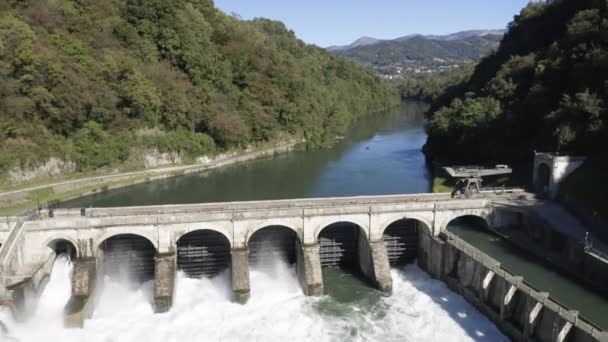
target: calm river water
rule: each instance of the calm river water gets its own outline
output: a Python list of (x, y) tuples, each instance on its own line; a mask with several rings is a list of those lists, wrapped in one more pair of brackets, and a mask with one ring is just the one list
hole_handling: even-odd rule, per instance
[(298, 151), (269, 158), (237, 164), (214, 170), (145, 183), (80, 198), (63, 203), (63, 207), (102, 206), (125, 206), (254, 200), (363, 195), (372, 195), (428, 192), (430, 188), (430, 177), (421, 149), (426, 139), (423, 124), (425, 104), (412, 102), (389, 112), (371, 115), (357, 123), (342, 142), (332, 148)]

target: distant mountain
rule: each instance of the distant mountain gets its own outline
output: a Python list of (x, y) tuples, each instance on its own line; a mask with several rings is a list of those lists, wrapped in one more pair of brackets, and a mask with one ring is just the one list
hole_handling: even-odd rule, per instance
[(326, 50), (331, 51), (335, 51), (346, 50), (358, 47), (365, 46), (373, 45), (382, 42), (383, 40), (370, 37), (361, 37), (352, 43), (348, 45), (344, 46), (331, 46), (326, 48)]
[(465, 39), (473, 37), (497, 36), (503, 36), (507, 30), (502, 29), (500, 30), (471, 30), (463, 31), (446, 35), (428, 35), (423, 37), (430, 39), (443, 41), (447, 41)]
[(384, 42), (388, 42), (392, 41), (403, 42), (415, 37), (421, 37), (433, 40), (446, 41), (464, 39), (472, 37), (481, 37), (489, 35), (495, 35), (502, 36), (507, 31), (503, 29), (498, 30), (472, 30), (462, 31), (445, 35), (432, 35), (412, 34), (392, 39), (379, 39), (365, 36), (358, 39), (349, 45), (339, 46), (330, 46), (325, 49), (329, 51), (340, 51), (349, 50), (357, 47), (373, 45)]
[(344, 56), (363, 65), (385, 66), (402, 63), (430, 63), (434, 61), (441, 60), (457, 63), (478, 60), (484, 56), (491, 50), (497, 47), (502, 37), (498, 35), (487, 35), (485, 36), (475, 36), (462, 39), (444, 40), (431, 39), (420, 36), (413, 37), (403, 41), (385, 41), (371, 45), (361, 46), (345, 50), (338, 50), (333, 52)]
[(381, 75), (391, 76), (399, 78), (402, 73), (414, 72), (414, 73), (438, 71), (448, 69), (460, 64), (474, 62), (485, 56), (493, 49), (497, 48), (504, 34), (504, 30), (469, 30), (446, 35), (409, 35), (390, 40), (383, 40), (367, 37), (359, 39), (348, 46), (327, 48), (332, 52), (345, 57), (365, 66), (373, 68)]

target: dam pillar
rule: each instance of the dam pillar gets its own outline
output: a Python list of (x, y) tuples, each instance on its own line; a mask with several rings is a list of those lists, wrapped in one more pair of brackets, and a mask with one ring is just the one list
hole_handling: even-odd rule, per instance
[(35, 309), (37, 302), (38, 294), (31, 279), (32, 278), (27, 278), (22, 281), (14, 285), (9, 289), (13, 291), (12, 292), (12, 302), (14, 309), (14, 313), (20, 318), (24, 318), (29, 316)]
[(72, 289), (72, 293), (70, 299), (66, 305), (64, 311), (64, 323), (66, 328), (82, 328), (85, 320), (91, 316), (93, 312), (93, 301), (91, 297), (95, 288), (96, 278), (96, 262), (95, 258), (81, 258), (73, 260)]
[[(419, 233), (418, 262), (419, 266), (433, 277), (436, 278), (441, 279), (446, 271), (444, 268), (444, 252), (445, 242), (433, 236), (423, 233)], [(448, 253), (445, 258), (453, 259), (454, 255)], [(452, 261), (454, 260), (447, 260)]]
[(175, 253), (160, 253), (156, 255), (155, 260), (154, 296), (154, 307), (155, 313), (164, 313), (169, 311), (172, 305), (175, 286), (176, 262), (176, 258)]
[(519, 285), (519, 284), (523, 282), (523, 277), (517, 276), (505, 276), (505, 281), (504, 281), (500, 290), (500, 298), (501, 296), (499, 315), (500, 320), (503, 321), (508, 319), (512, 316), (514, 308), (512, 304), (516, 295)]
[(299, 280), (305, 295), (310, 296), (319, 296), (323, 295), (323, 282), (320, 257), (319, 252), (320, 247), (318, 243), (305, 245), (301, 245), (299, 241), (296, 241), (296, 268)]
[(359, 266), (362, 272), (374, 285), (378, 289), (384, 293), (389, 294), (392, 292), (392, 279), (390, 271), (390, 266), (385, 243), (382, 239), (375, 241), (368, 241), (364, 233), (359, 229), (358, 248), (358, 256)]
[(525, 316), (523, 334), (523, 338), (525, 341), (530, 340), (531, 336), (533, 336), (538, 322), (539, 317), (549, 294), (544, 292), (540, 292), (538, 293), (531, 293), (527, 300), (525, 312)]
[(0, 306), (4, 306), (8, 307), (11, 311), (13, 315), (17, 314), (16, 310), (16, 306), (14, 300), (12, 291), (8, 290), (3, 284), (4, 284), (4, 279), (2, 279), (2, 275), (0, 273)]
[(240, 304), (245, 304), (248, 300), (250, 296), (249, 258), (249, 251), (247, 247), (242, 248), (235, 248), (231, 249), (231, 269), (232, 281), (233, 301)]

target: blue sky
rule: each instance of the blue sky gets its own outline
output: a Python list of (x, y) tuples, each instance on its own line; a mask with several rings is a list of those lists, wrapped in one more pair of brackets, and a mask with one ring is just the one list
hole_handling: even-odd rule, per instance
[(489, 29), (504, 28), (530, 0), (215, 0), (216, 6), (228, 14), (237, 13), (244, 19), (263, 17), (282, 21), (302, 39), (308, 43), (313, 43), (323, 47), (331, 45), (345, 45), (362, 36), (368, 36), (384, 39), (394, 38), (412, 33), (431, 34), (443, 34), (472, 29)]

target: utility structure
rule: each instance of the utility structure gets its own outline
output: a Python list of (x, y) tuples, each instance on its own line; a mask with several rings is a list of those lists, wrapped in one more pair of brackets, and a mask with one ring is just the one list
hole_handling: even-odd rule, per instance
[(481, 191), (482, 177), (508, 174), (512, 174), (512, 169), (505, 165), (497, 165), (493, 168), (486, 168), (478, 166), (465, 166), (443, 167), (443, 168), (448, 175), (456, 180), (452, 193), (452, 198), (456, 196), (470, 198), (474, 193), (479, 194)]

